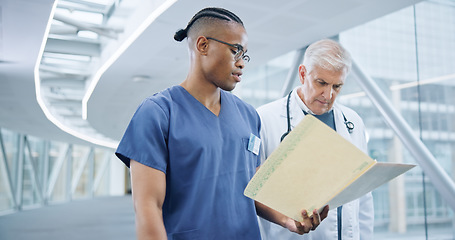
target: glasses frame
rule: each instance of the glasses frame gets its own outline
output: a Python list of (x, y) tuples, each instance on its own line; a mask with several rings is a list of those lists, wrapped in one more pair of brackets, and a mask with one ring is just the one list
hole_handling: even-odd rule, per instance
[(242, 59), (246, 62), (249, 62), (250, 60), (250, 56), (246, 54), (247, 53), (243, 50), (243, 46), (242, 46), (239, 44), (232, 44), (210, 37), (206, 37), (206, 39), (213, 40), (218, 42), (229, 46), (237, 49), (237, 50), (234, 55), (234, 60), (236, 61), (240, 61), (238, 60)]

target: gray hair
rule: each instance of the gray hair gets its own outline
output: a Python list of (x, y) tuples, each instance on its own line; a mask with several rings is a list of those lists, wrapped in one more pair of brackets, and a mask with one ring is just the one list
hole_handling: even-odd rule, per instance
[(317, 66), (327, 70), (331, 70), (340, 71), (344, 70), (347, 76), (350, 70), (352, 62), (351, 57), (348, 51), (341, 46), (338, 42), (328, 39), (324, 39), (316, 42), (310, 45), (305, 52), (303, 64), (307, 69), (309, 73), (313, 67)]

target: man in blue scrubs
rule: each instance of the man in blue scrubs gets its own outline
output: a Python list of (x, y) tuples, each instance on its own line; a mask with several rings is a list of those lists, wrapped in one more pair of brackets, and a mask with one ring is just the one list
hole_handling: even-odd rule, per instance
[(252, 147), (259, 144), (260, 119), (254, 108), (229, 93), (241, 79), (242, 71), (249, 58), (246, 54), (247, 42), (247, 35), (241, 20), (233, 13), (221, 8), (206, 8), (197, 13), (188, 24), (186, 28), (177, 32), (174, 38), (178, 41), (188, 38), (190, 57), (190, 69), (186, 79), (179, 85), (164, 90), (144, 100), (135, 113), (119, 145), (116, 154), (131, 170), (132, 193), (136, 215), (137, 235), (139, 239), (261, 239), (256, 216), (256, 209), (261, 216), (288, 227), (292, 231), (302, 234), (315, 229), (326, 215), (328, 210), (320, 215), (315, 212), (311, 218), (304, 212), (302, 222), (297, 222), (244, 196), (243, 191), (259, 165), (258, 147)]

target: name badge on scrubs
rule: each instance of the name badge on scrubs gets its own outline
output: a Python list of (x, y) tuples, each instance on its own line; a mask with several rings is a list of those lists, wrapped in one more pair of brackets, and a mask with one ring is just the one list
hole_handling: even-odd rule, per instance
[(255, 135), (251, 133), (250, 135), (248, 147), (248, 150), (256, 155), (260, 154), (259, 153), (260, 146), (261, 142), (261, 139), (256, 136)]

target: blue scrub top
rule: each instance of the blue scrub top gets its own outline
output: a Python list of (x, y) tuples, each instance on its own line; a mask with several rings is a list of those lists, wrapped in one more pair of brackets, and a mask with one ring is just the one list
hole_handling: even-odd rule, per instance
[(221, 108), (219, 116), (215, 115), (190, 94), (182, 86), (174, 86), (144, 100), (135, 113), (118, 147), (116, 154), (128, 167), (131, 159), (164, 172), (166, 176), (166, 195), (163, 207), (163, 219), (169, 239), (260, 239), (254, 202), (243, 195), (244, 188), (253, 176), (256, 168), (260, 163), (260, 157), (247, 150), (251, 133), (259, 137), (260, 119), (253, 107), (245, 103), (230, 93), (221, 90)]

